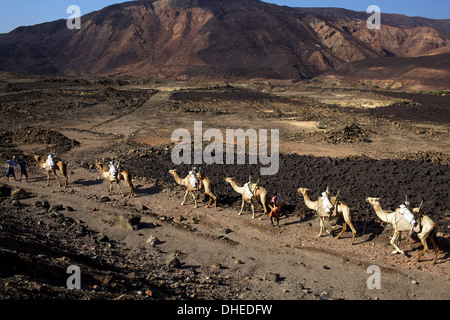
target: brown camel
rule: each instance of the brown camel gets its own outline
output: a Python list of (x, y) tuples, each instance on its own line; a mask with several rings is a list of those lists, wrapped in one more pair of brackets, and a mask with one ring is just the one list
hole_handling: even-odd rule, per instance
[(215, 207), (217, 210), (217, 197), (213, 190), (213, 185), (212, 181), (208, 178), (200, 174), (196, 175), (198, 186), (195, 188), (189, 174), (183, 179), (180, 178), (176, 169), (173, 169), (168, 171), (174, 178), (177, 184), (186, 187), (186, 192), (183, 201), (181, 205), (185, 204), (188, 193), (192, 195), (195, 204), (195, 208), (198, 208), (197, 199), (193, 191), (198, 191), (203, 190), (204, 194), (209, 195), (209, 201), (206, 207), (208, 209), (212, 201), (214, 200)]
[[(356, 230), (353, 224), (353, 218), (352, 213), (348, 205), (343, 202), (338, 200), (337, 209), (330, 214), (325, 212), (322, 197), (319, 197), (317, 201), (310, 200), (309, 193), (309, 189), (305, 188), (299, 188), (298, 192), (302, 194), (304, 198), (305, 203), (308, 208), (315, 211), (319, 219), (320, 225), (320, 231), (317, 237), (321, 237), (324, 229), (330, 236), (331, 233), (326, 229), (325, 224), (325, 219), (332, 217), (341, 217), (343, 221), (343, 225), (342, 230), (337, 237), (338, 240), (346, 229), (348, 223), (352, 231), (352, 237), (351, 244), (353, 245), (356, 234)], [(336, 203), (336, 197), (329, 197), (331, 203)], [(328, 187), (327, 189), (327, 194), (329, 194)]]
[(68, 188), (68, 183), (67, 164), (62, 161), (58, 161), (54, 164), (57, 165), (53, 168), (52, 168), (48, 165), (47, 161), (42, 161), (42, 157), (38, 155), (34, 155), (34, 158), (37, 162), (40, 168), (44, 169), (46, 171), (47, 175), (47, 185), (45, 186), (49, 186), (50, 177), (50, 173), (53, 172), (60, 187), (62, 187), (62, 185), (59, 179), (57, 173), (57, 169), (61, 172), (65, 179), (65, 183), (64, 188)]
[(238, 215), (241, 215), (243, 211), (246, 202), (250, 204), (253, 213), (252, 217), (255, 218), (255, 214), (254, 207), (252, 200), (260, 201), (263, 206), (264, 210), (264, 215), (259, 219), (262, 220), (267, 213), (267, 209), (268, 201), (267, 192), (265, 188), (258, 186), (260, 187), (253, 186), (250, 194), (247, 190), (245, 186), (239, 187), (236, 183), (234, 178), (230, 177), (224, 180), (229, 183), (236, 192), (242, 195), (242, 202), (241, 209)]
[(217, 204), (217, 200), (218, 196), (215, 194), (212, 181), (207, 177), (201, 173), (201, 168), (198, 173), (197, 172), (196, 177), (200, 184), (199, 188), (200, 190), (203, 188), (205, 194), (209, 196), (209, 200), (208, 204), (206, 207), (208, 209), (211, 203), (213, 199), (214, 200), (215, 208), (218, 209)]
[(103, 177), (109, 181), (110, 186), (109, 191), (109, 195), (111, 195), (114, 181), (116, 183), (120, 192), (123, 197), (125, 196), (120, 185), (120, 181), (124, 180), (127, 184), (129, 188), (130, 191), (128, 196), (126, 197), (128, 198), (132, 197), (134, 194), (134, 186), (132, 180), (132, 176), (130, 172), (126, 169), (122, 168), (119, 169), (115, 178), (112, 175), (110, 171), (109, 166), (101, 163), (97, 161), (95, 165), (103, 176)]
[[(416, 260), (419, 261), (422, 256), (428, 249), (427, 238), (430, 236), (434, 248), (435, 254), (433, 264), (435, 264), (439, 253), (439, 249), (436, 242), (436, 233), (437, 229), (436, 225), (431, 218), (425, 215), (422, 215), (418, 224), (413, 228), (409, 222), (405, 220), (400, 212), (400, 208), (397, 208), (394, 212), (385, 210), (383, 210), (379, 202), (380, 198), (367, 197), (366, 201), (371, 204), (379, 218), (383, 221), (391, 224), (395, 230), (390, 242), (395, 249), (392, 254), (400, 253), (405, 254), (399, 247), (401, 238), (401, 232), (416, 232), (423, 246), (423, 249)], [(413, 212), (417, 213), (418, 212), (417, 208), (413, 208)]]

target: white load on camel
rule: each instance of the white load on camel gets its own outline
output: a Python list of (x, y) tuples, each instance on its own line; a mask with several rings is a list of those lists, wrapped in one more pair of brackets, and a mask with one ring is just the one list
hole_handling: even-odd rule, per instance
[(326, 213), (330, 214), (332, 209), (334, 208), (334, 207), (329, 199), (327, 192), (323, 192), (322, 195), (322, 200), (324, 209)]
[(409, 210), (405, 204), (401, 204), (400, 207), (399, 213), (403, 216), (403, 218), (414, 227), (416, 224), (416, 222), (414, 214)]
[(47, 160), (47, 164), (51, 169), (55, 168), (55, 164), (54, 159), (56, 156), (56, 154), (54, 153), (52, 153), (48, 155)]
[(115, 180), (117, 176), (119, 163), (118, 160), (114, 160), (116, 161), (110, 161), (109, 167), (111, 176), (112, 176)]
[(193, 171), (189, 171), (189, 174), (191, 182), (193, 185), (194, 189), (197, 189), (198, 181), (196, 178), (195, 173)]
[(250, 188), (248, 181), (244, 186), (244, 196), (249, 197), (247, 198), (251, 198), (253, 197), (253, 193)]

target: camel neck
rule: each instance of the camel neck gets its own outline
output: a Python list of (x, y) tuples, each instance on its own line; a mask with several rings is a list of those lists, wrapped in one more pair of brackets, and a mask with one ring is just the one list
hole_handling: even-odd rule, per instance
[(177, 173), (178, 172), (174, 172), (173, 174), (175, 181), (179, 184), (181, 184), (181, 179)]
[(105, 172), (105, 171), (102, 165), (99, 165), (98, 168), (101, 174), (104, 174)]
[(38, 158), (40, 159), (36, 159), (39, 166), (39, 167), (44, 168), (44, 162), (43, 164), (42, 159)]
[(309, 194), (308, 193), (304, 193), (306, 194), (303, 194), (304, 200), (307, 207), (311, 209), (316, 209), (316, 206), (317, 202), (310, 201), (312, 200), (309, 198)]
[(235, 181), (231, 181), (230, 183), (232, 187), (236, 192), (241, 193), (242, 193), (242, 189), (244, 188), (238, 186)]
[(389, 217), (390, 213), (385, 212), (382, 208), (380, 204), (377, 202), (373, 207), (377, 215), (382, 221), (387, 222), (389, 221)]

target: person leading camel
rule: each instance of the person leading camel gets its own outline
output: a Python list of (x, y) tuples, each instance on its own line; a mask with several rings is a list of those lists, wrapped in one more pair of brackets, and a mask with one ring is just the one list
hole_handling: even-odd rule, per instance
[(281, 215), (281, 207), (283, 202), (282, 198), (277, 195), (277, 193), (274, 193), (274, 194), (270, 202), (270, 203), (274, 205), (273, 208), (269, 203), (269, 207), (272, 209), (269, 215), (271, 221), (270, 225), (272, 226), (274, 225), (273, 220), (275, 219), (277, 223), (277, 226), (279, 226), (279, 222)]
[(15, 176), (15, 169), (13, 169), (17, 166), (17, 162), (15, 160), (15, 156), (13, 156), (11, 160), (7, 160), (6, 163), (6, 182), (9, 182), (9, 178), (14, 178), (15, 181), (17, 181), (16, 177)]

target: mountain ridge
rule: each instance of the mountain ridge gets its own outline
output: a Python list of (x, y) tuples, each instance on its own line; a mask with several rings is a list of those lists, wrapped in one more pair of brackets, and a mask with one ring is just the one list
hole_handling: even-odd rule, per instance
[(13, 72), (58, 75), (90, 75), (152, 77), (225, 78), (309, 79), (323, 74), (336, 72), (349, 62), (386, 57), (412, 57), (433, 54), (439, 55), (450, 51), (450, 23), (429, 19), (403, 18), (411, 28), (400, 27), (404, 22), (391, 23), (396, 15), (383, 15), (382, 19), (394, 25), (384, 25), (379, 33), (365, 27), (364, 13), (341, 9), (328, 8), (324, 9), (283, 7), (256, 0), (243, 1), (235, 0), (141, 0), (115, 4), (82, 16), (82, 30), (67, 30), (65, 19), (27, 27), (20, 27), (7, 34), (0, 35), (0, 70)]

